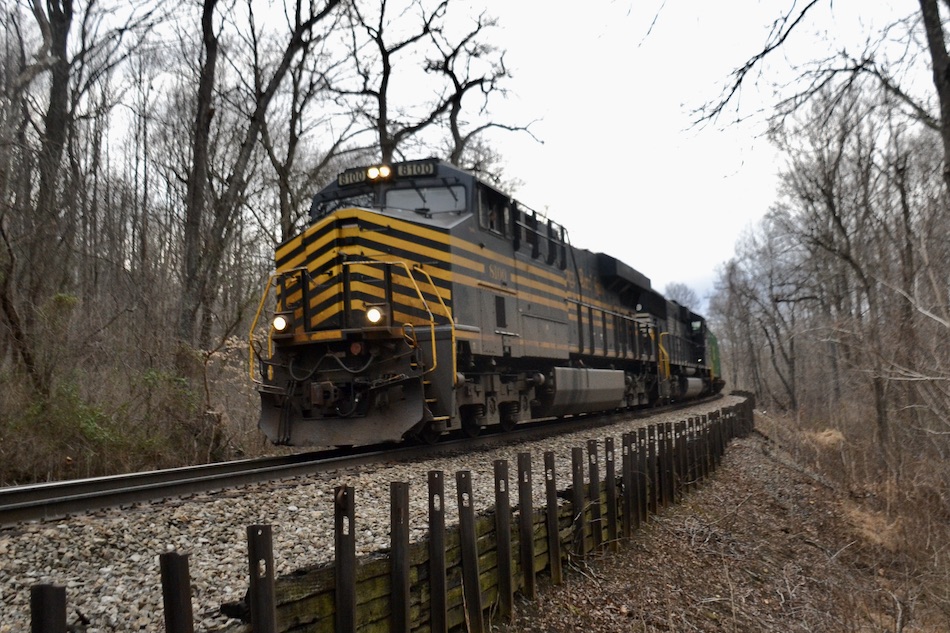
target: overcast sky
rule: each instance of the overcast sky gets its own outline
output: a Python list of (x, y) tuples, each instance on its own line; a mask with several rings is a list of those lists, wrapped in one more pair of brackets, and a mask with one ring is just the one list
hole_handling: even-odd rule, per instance
[[(644, 273), (661, 292), (669, 282), (683, 282), (704, 298), (712, 290), (716, 268), (730, 258), (741, 232), (756, 222), (776, 199), (776, 178), (781, 159), (764, 137), (764, 116), (754, 116), (742, 125), (729, 125), (730, 117), (705, 127), (694, 127), (695, 110), (718, 96), (731, 71), (763, 47), (769, 25), (790, 1), (715, 3), (701, 0), (666, 2), (659, 0), (592, 0), (582, 5), (491, 0), (488, 10), (500, 20), (499, 46), (508, 50), (506, 61), (514, 72), (509, 100), (492, 105), (496, 119), (515, 124), (540, 119), (530, 128), (545, 142), (542, 146), (523, 134), (502, 133), (492, 137), (494, 145), (505, 158), (509, 174), (525, 183), (515, 194), (520, 201), (565, 225), (575, 246), (611, 254)], [(769, 79), (753, 76), (742, 96), (742, 113), (748, 116), (773, 99)], [(867, 3), (834, 2), (834, 14), (824, 11), (825, 21), (833, 35), (816, 39), (830, 41), (853, 20), (844, 12), (867, 10)], [(795, 42), (807, 52), (807, 37)]]

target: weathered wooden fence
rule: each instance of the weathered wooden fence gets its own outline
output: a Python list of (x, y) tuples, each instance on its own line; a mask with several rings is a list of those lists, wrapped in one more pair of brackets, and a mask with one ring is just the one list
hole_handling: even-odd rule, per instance
[[(571, 486), (562, 489), (556, 478), (554, 453), (544, 454), (545, 507), (533, 508), (531, 453), (518, 454), (516, 518), (512, 510), (509, 465), (504, 459), (494, 462), (494, 510), (476, 515), (470, 471), (456, 472), (458, 527), (446, 530), (443, 472), (428, 472), (429, 539), (421, 543), (409, 544), (409, 485), (400, 481), (391, 483), (391, 547), (388, 556), (356, 559), (356, 512), (353, 487), (345, 486), (335, 489), (335, 561), (329, 565), (303, 570), (275, 579), (270, 525), (247, 527), (250, 577), (246, 613), (250, 632), (267, 633), (455, 631), (460, 629), (478, 633), (487, 630), (485, 616), (511, 617), (516, 591), (528, 599), (535, 598), (537, 573), (548, 573), (554, 585), (562, 583), (565, 562), (581, 559), (604, 548), (616, 550), (620, 539), (628, 537), (662, 507), (675, 503), (704, 482), (718, 466), (729, 441), (752, 431), (754, 402), (750, 396), (744, 403), (709, 415), (674, 423), (654, 424), (623, 435), (618, 461), (613, 437), (573, 449)], [(193, 621), (187, 555), (171, 552), (160, 555), (166, 632), (193, 633)], [(31, 593), (32, 633), (66, 633), (66, 593), (63, 587), (36, 584)]]

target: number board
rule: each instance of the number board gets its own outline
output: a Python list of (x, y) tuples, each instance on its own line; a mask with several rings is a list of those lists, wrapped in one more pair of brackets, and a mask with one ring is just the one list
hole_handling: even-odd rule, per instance
[(437, 172), (437, 161), (431, 160), (423, 160), (393, 164), (390, 178), (381, 178), (371, 179), (369, 175), (370, 167), (361, 167), (348, 169), (338, 175), (338, 186), (344, 187), (396, 178), (409, 178), (435, 176)]

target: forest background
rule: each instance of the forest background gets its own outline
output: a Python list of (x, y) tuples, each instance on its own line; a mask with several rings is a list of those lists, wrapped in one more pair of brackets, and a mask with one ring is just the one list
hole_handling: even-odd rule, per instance
[[(487, 130), (532, 136), (531, 121), (495, 121), (491, 101), (505, 95), (512, 79), (503, 47), (494, 42), (495, 19), (452, 0), (273, 2), (122, 3), (105, 0), (16, 0), (0, 13), (0, 352), (0, 484), (10, 484), (203, 462), (269, 451), (256, 429), (257, 400), (246, 372), (247, 330), (271, 267), (274, 246), (302, 227), (311, 194), (350, 164), (437, 154), (508, 189), (517, 188)], [(868, 34), (863, 47), (799, 65), (768, 113), (770, 140), (785, 158), (776, 204), (737, 242), (735, 256), (721, 268), (707, 311), (720, 340), (728, 385), (755, 392), (761, 407), (788, 420), (772, 432), (802, 463), (871, 504), (905, 537), (891, 564), (906, 566), (908, 580), (894, 600), (925, 604), (950, 618), (950, 465), (950, 212), (950, 59), (943, 16), (950, 3), (922, 0), (904, 18)], [(730, 76), (723, 93), (696, 113), (699, 123), (742, 115), (735, 98), (764, 64), (778, 56), (820, 1), (792, 2), (763, 36), (764, 45)], [(396, 88), (400, 72), (424, 79), (430, 90), (409, 94)], [(684, 303), (695, 301), (688, 288), (669, 288)], [(923, 72), (934, 80), (925, 86), (906, 80)]]

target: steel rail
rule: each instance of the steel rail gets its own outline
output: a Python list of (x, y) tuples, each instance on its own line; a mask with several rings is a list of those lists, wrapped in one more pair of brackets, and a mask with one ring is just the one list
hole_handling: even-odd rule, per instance
[(339, 449), (282, 456), (242, 460), (110, 476), (42, 483), (0, 488), (0, 527), (6, 527), (23, 521), (48, 520), (104, 508), (217, 490), (270, 480), (293, 477), (314, 472), (317, 464), (327, 464), (326, 468), (334, 468), (335, 462), (346, 461), (358, 466), (361, 460), (377, 461), (381, 452), (378, 446), (373, 449), (356, 450), (344, 455)]
[[(0, 488), (0, 527), (9, 527), (26, 521), (45, 521), (106, 508), (154, 501), (222, 490), (239, 486), (361, 466), (386, 461), (408, 461), (460, 451), (485, 450), (509, 443), (538, 440), (558, 434), (613, 424), (625, 419), (642, 418), (677, 408), (673, 407), (597, 415), (578, 416), (561, 420), (547, 420), (525, 423), (506, 433), (487, 433), (474, 438), (447, 438), (434, 445), (405, 444), (337, 449), (143, 472)], [(697, 400), (680, 406), (692, 406), (709, 400)]]

